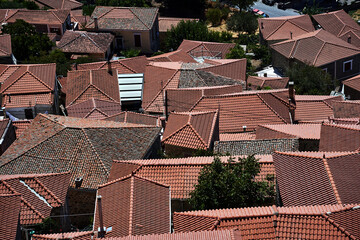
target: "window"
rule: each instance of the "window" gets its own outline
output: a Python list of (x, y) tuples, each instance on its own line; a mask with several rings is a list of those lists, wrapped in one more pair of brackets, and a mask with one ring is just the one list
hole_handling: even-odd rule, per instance
[(134, 34), (134, 37), (135, 47), (141, 47), (141, 35), (139, 34)]
[(58, 28), (50, 28), (50, 33), (53, 33), (60, 34), (60, 29)]
[(327, 73), (327, 68), (323, 68), (322, 71), (326, 73)]
[(33, 114), (33, 110), (31, 109), (26, 109), (24, 110), (25, 116), (25, 118), (28, 119), (33, 119), (34, 118)]
[(352, 66), (353, 60), (348, 60), (350, 61), (345, 61), (343, 64), (343, 72), (351, 71), (352, 70)]

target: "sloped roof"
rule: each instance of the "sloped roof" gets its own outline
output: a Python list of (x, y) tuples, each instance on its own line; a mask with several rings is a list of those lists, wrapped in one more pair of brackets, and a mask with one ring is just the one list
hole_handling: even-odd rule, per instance
[(192, 107), (190, 111), (204, 111), (219, 110), (219, 127), (220, 133), (230, 133), (243, 132), (243, 126), (246, 126), (247, 131), (255, 129), (258, 125), (265, 124), (269, 124), (290, 123), (291, 121), (289, 116), (288, 89), (278, 89), (280, 90), (249, 91), (233, 94), (227, 94), (216, 96), (204, 96)]
[(158, 8), (124, 7), (97, 6), (92, 13), (91, 18), (86, 28), (95, 28), (94, 17), (97, 17), (98, 25), (99, 29), (116, 30), (151, 30), (157, 18), (158, 12)]
[(56, 46), (64, 52), (69, 53), (105, 53), (114, 40), (114, 36), (110, 33), (94, 33), (82, 31), (69, 31), (71, 30), (65, 32), (58, 45)]
[(234, 141), (251, 140), (255, 140), (256, 138), (256, 133), (254, 132), (245, 132), (241, 133), (224, 133), (219, 135), (219, 141), (221, 142), (230, 141)]
[(178, 50), (182, 50), (188, 53), (192, 56), (197, 57), (199, 53), (200, 55), (205, 54), (210, 57), (226, 58), (226, 54), (230, 52), (230, 49), (235, 47), (235, 43), (227, 43), (209, 42), (201, 41), (187, 40), (185, 38), (178, 48)]
[(118, 80), (117, 75), (114, 69), (110, 75), (107, 69), (98, 69), (96, 70), (86, 70), (72, 71), (68, 72), (67, 83), (67, 87), (66, 106), (68, 107), (73, 104), (83, 102), (92, 98), (96, 98), (102, 100), (111, 101), (119, 103), (120, 99)]
[(273, 155), (277, 181), (282, 202), (284, 206), (318, 205), (319, 204), (343, 204), (358, 203), (360, 200), (360, 189), (358, 180), (360, 176), (359, 162), (360, 160), (358, 152), (351, 152), (345, 153), (339, 156), (332, 156), (325, 152), (320, 152), (315, 155), (304, 154), (300, 152), (289, 153), (275, 152)]
[(313, 239), (357, 239), (359, 236), (359, 229), (353, 219), (358, 219), (360, 215), (360, 211), (357, 205), (322, 205), (294, 207), (278, 207), (274, 206), (231, 209), (220, 209), (200, 211), (182, 212), (174, 212), (174, 230), (178, 232), (199, 231), (204, 230), (236, 228), (244, 239), (299, 239), (311, 237)]
[(219, 138), (216, 134), (219, 130), (216, 130), (218, 118), (218, 114), (217, 110), (212, 112), (190, 112), (174, 113), (170, 114), (162, 139), (162, 143), (176, 146), (189, 148), (196, 149), (210, 149), (211, 143)]
[(266, 87), (270, 87), (272, 89), (279, 89), (286, 88), (287, 84), (288, 84), (289, 78), (287, 77), (281, 78), (280, 76), (279, 78), (267, 77), (249, 76), (247, 79), (247, 83), (250, 88), (254, 90), (255, 90), (258, 88), (262, 89), (262, 88)]
[(74, 9), (83, 6), (83, 4), (82, 3), (75, 0), (35, 0), (35, 2), (39, 2), (40, 4), (45, 5), (51, 8), (56, 9)]
[(73, 10), (70, 12), (71, 22), (77, 22), (79, 25), (79, 29), (83, 29), (87, 26), (86, 25), (90, 18), (90, 16), (83, 16), (82, 11), (82, 9), (79, 10), (81, 11), (77, 10)]
[(22, 136), (15, 141), (0, 158), (1, 163), (0, 172), (2, 174), (39, 173), (51, 173), (61, 171), (70, 171), (72, 176), (71, 186), (74, 186), (74, 180), (78, 177), (83, 177), (82, 188), (96, 188), (100, 184), (105, 183), (109, 174), (113, 159), (140, 159), (144, 158), (158, 136), (160, 129), (156, 127), (125, 123), (120, 123), (109, 121), (95, 120), (49, 115), (38, 114), (36, 118), (32, 121), (32, 125), (23, 132)]
[(0, 196), (0, 235), (5, 239), (17, 239), (18, 226), (19, 222), (19, 215), (21, 207), (21, 202), (20, 198), (21, 198), (20, 194), (7, 194), (1, 193)]
[(340, 124), (349, 125), (347, 124), (352, 124), (359, 125), (360, 123), (360, 118), (340, 118), (330, 117), (329, 119), (329, 123)]
[(0, 57), (10, 57), (12, 54), (11, 40), (11, 36), (8, 34), (3, 34), (5, 35), (0, 35)]
[(68, 232), (49, 234), (36, 234), (32, 235), (32, 240), (39, 240), (56, 239), (56, 240), (64, 238), (66, 239), (79, 240), (91, 240), (91, 236), (94, 234), (93, 231), (82, 231), (78, 232)]
[(176, 27), (181, 21), (199, 21), (199, 19), (186, 18), (182, 18), (166, 17), (160, 17), (158, 18), (159, 22), (159, 32), (168, 32), (166, 31), (171, 30), (172, 27)]
[(281, 40), (290, 39), (309, 32), (315, 31), (315, 29), (309, 16), (310, 15), (301, 15), (297, 16), (276, 17), (268, 18), (258, 18), (259, 26), (259, 30), (265, 40)]
[[(198, 177), (202, 168), (207, 165), (210, 165), (213, 161), (215, 157), (189, 157), (187, 158), (160, 159), (136, 160), (114, 161), (110, 172), (109, 181), (125, 176), (133, 172), (137, 175), (149, 179), (171, 186), (171, 199), (188, 199), (190, 192), (194, 190), (194, 186), (198, 183)], [(258, 180), (265, 181), (268, 174), (274, 175), (274, 167), (271, 155), (254, 155), (259, 161), (261, 169), (259, 175), (255, 177)], [(227, 163), (229, 158), (228, 156), (219, 157), (223, 163)], [(248, 157), (244, 155), (245, 156), (232, 156), (236, 159), (239, 157)]]
[(196, 61), (188, 54), (184, 51), (180, 50), (176, 50), (171, 52), (158, 55), (151, 57), (148, 58), (149, 61), (162, 62), (191, 62), (195, 63)]
[(346, 86), (351, 88), (360, 92), (360, 75), (356, 75), (358, 76), (355, 76), (349, 79), (348, 79), (341, 82)]
[(29, 225), (41, 223), (43, 219), (49, 217), (53, 207), (54, 208), (59, 207), (65, 204), (66, 198), (71, 176), (69, 172), (63, 173), (41, 174), (2, 175), (0, 175), (0, 188), (2, 193), (9, 194), (21, 194), (21, 198), (20, 224), (25, 225)]
[(323, 123), (321, 129), (321, 135), (320, 140), (319, 149), (325, 151), (360, 151), (360, 125), (356, 124), (349, 124), (345, 125), (341, 124)]
[[(118, 74), (135, 73), (144, 73), (145, 71), (145, 67), (148, 63), (146, 56), (140, 56), (136, 57), (123, 59), (113, 60), (110, 61), (111, 67), (117, 70)], [(108, 62), (106, 61), (102, 61), (100, 62), (86, 63), (77, 65), (78, 70), (87, 70), (94, 69), (92, 70), (101, 69), (108, 69)]]
[(131, 123), (142, 124), (146, 125), (159, 126), (161, 125), (159, 117), (151, 115), (137, 113), (129, 111), (125, 111), (121, 112), (105, 118), (103, 120), (119, 122)]
[(15, 120), (17, 121), (13, 121), (12, 124), (13, 124), (15, 128), (16, 135), (17, 139), (23, 132), (23, 131), (29, 127), (31, 123), (31, 120)]
[[(315, 139), (319, 140), (320, 138), (321, 123), (317, 123), (319, 124), (287, 124), (265, 125), (260, 125), (256, 130), (256, 139), (273, 139), (282, 138), (277, 134), (284, 134), (289, 138)], [(262, 129), (266, 130), (264, 131), (266, 132), (262, 133)]]
[(70, 14), (70, 10), (51, 9), (49, 10), (33, 10), (21, 9), (17, 9), (16, 11), (9, 15), (7, 17), (5, 21), (9, 23), (14, 23), (17, 19), (21, 19), (31, 24), (55, 24), (57, 25), (62, 24), (65, 22), (67, 18)]
[(333, 115), (333, 109), (332, 105), (334, 101), (341, 101), (343, 97), (338, 96), (314, 95), (296, 95), (295, 98), (296, 102), (295, 119), (300, 122), (320, 122), (326, 120)]
[(337, 118), (359, 118), (360, 116), (360, 101), (354, 101), (349, 100), (345, 101), (333, 101), (333, 104), (332, 102), (334, 117)]
[(279, 53), (287, 58), (293, 58), (302, 62), (316, 66), (322, 66), (344, 58), (356, 55), (360, 53), (360, 49), (352, 45), (330, 33), (321, 29), (310, 33), (304, 34), (290, 40), (285, 41), (278, 43), (272, 44), (270, 47)]
[[(153, 234), (170, 233), (170, 227), (171, 223), (170, 216), (170, 187), (160, 183), (132, 174), (127, 176), (107, 183), (103, 185), (99, 186), (97, 194), (101, 196), (101, 202), (103, 217), (103, 225), (113, 229), (105, 235), (108, 237), (119, 237), (131, 235), (142, 235)], [(99, 210), (96, 206), (94, 217), (94, 231), (100, 227), (99, 221)], [(100, 201), (98, 198), (96, 204)]]
[(93, 98), (91, 98), (87, 100), (86, 101), (70, 105), (70, 106), (66, 108), (67, 110), (68, 116), (73, 117), (84, 118), (99, 119), (99, 120), (121, 112), (121, 107), (120, 103), (118, 103), (111, 101), (101, 100)]

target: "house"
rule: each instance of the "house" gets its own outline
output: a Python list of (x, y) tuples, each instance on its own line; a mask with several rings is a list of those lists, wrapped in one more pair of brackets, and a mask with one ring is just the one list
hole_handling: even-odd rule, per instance
[(113, 7), (97, 6), (93, 12), (91, 18), (86, 27), (87, 31), (102, 32), (112, 32), (115, 36), (116, 46), (117, 50), (136, 49), (141, 50), (143, 53), (150, 54), (157, 51), (159, 47), (159, 33), (158, 8), (123, 7)]
[(77, 232), (64, 232), (60, 233), (44, 234), (36, 234), (32, 235), (31, 239), (34, 240), (46, 240), (55, 239), (53, 240), (63, 239), (82, 240), (91, 240), (94, 234), (93, 231), (81, 231)]
[(82, 56), (86, 56), (95, 59), (104, 60), (111, 58), (114, 48), (114, 36), (110, 33), (94, 33), (82, 31), (66, 31), (60, 41), (57, 45), (57, 49), (58, 48), (65, 53), (73, 55), (77, 57)]
[(56, 63), (51, 63), (49, 64), (38, 64), (16, 65), (0, 65), (0, 84), (1, 82), (0, 92), (2, 96), (2, 107), (5, 107), (6, 111), (10, 113), (17, 118), (22, 119), (32, 119), (39, 113), (57, 113), (58, 111), (57, 107), (58, 103), (58, 83), (56, 79)]
[(4, 120), (0, 120), (0, 155), (5, 152), (8, 147), (15, 141), (16, 137), (15, 126), (14, 128), (13, 122), (9, 119), (2, 119)]
[(289, 78), (287, 77), (278, 77), (280, 78), (274, 77), (268, 77), (252, 76), (248, 76), (247, 80), (247, 84), (248, 88), (246, 89), (252, 90), (271, 89), (281, 89), (286, 88), (289, 81)]
[(71, 10), (70, 13), (72, 28), (74, 30), (82, 30), (86, 28), (86, 24), (89, 22), (90, 18), (90, 16), (83, 15), (83, 13), (82, 9), (78, 10)]
[(192, 63), (190, 62), (196, 63), (197, 61), (184, 51), (180, 50), (175, 50), (177, 51), (173, 51), (154, 56), (148, 58), (149, 61), (160, 62), (181, 62)]
[(275, 152), (273, 156), (278, 187), (278, 202), (285, 207), (297, 206), (329, 204), (349, 204), (358, 203), (360, 199), (359, 182), (360, 172), (359, 166), (360, 156), (359, 152)]
[(341, 10), (325, 13), (320, 14), (312, 15), (312, 17), (319, 26), (323, 29), (329, 32), (347, 42), (357, 47), (360, 47), (360, 28), (358, 24), (342, 9)]
[(333, 101), (332, 104), (334, 116), (334, 118), (359, 118), (360, 116), (360, 101), (356, 100), (354, 101), (349, 100), (347, 101)]
[(275, 67), (285, 71), (291, 67), (296, 62), (315, 66), (330, 74), (334, 78), (340, 80), (344, 80), (360, 73), (360, 49), (353, 45), (322, 29), (313, 32), (307, 33), (283, 42), (273, 44), (270, 46), (272, 53), (272, 65)]
[(319, 149), (320, 134), (321, 128), (321, 123), (316, 123), (314, 124), (287, 124), (265, 125), (261, 125), (256, 128), (256, 139), (284, 139), (299, 138), (299, 151), (318, 151)]
[(16, 23), (14, 22), (18, 19), (21, 19), (35, 26), (37, 32), (42, 33), (56, 33), (56, 40), (59, 40), (70, 26), (71, 21), (70, 16), (70, 10), (60, 10), (56, 9), (46, 10), (37, 10), (17, 9), (17, 10), (6, 16), (5, 22), (8, 24)]
[(161, 127), (161, 121), (159, 117), (146, 114), (144, 114), (128, 111), (123, 111), (105, 118), (103, 120), (119, 122), (132, 123)]
[(360, 75), (358, 75), (356, 76), (346, 80), (342, 81), (343, 85), (343, 90), (345, 95), (347, 99), (354, 100), (360, 100)]
[(0, 35), (0, 63), (3, 64), (15, 64), (17, 63), (15, 58), (13, 54), (12, 55), (11, 37), (9, 34), (2, 34), (4, 35)]
[(356, 124), (337, 124), (325, 123), (321, 125), (320, 143), (319, 147), (320, 151), (360, 151), (360, 125)]
[[(43, 220), (51, 215), (64, 215), (68, 210), (66, 205), (68, 189), (70, 181), (70, 172), (64, 172), (62, 173), (40, 174), (30, 174), (8, 175), (0, 175), (0, 187), (2, 194), (16, 194), (21, 202), (19, 222), (23, 226), (29, 226), (41, 223)], [(68, 226), (64, 225), (62, 226), (66, 228)], [(64, 217), (63, 220), (67, 221)]]
[(333, 108), (332, 106), (334, 101), (341, 101), (343, 100), (341, 96), (337, 96), (315, 95), (295, 95), (296, 103), (295, 118), (298, 123), (310, 123), (326, 121), (329, 117), (333, 116)]
[[(209, 157), (196, 157), (180, 158), (160, 159), (138, 160), (128, 160), (114, 161), (110, 173), (108, 181), (112, 181), (130, 174), (133, 173), (144, 178), (168, 185), (171, 187), (172, 211), (182, 211), (185, 209), (191, 209), (187, 200), (190, 196), (190, 192), (194, 190), (194, 186), (198, 183), (198, 179), (200, 172), (204, 166), (210, 165), (215, 158), (211, 156)], [(268, 179), (267, 176), (274, 177), (274, 170), (272, 156), (268, 154), (269, 155), (255, 155), (259, 162), (261, 168), (259, 175), (255, 177), (257, 180), (264, 181)], [(227, 163), (229, 158), (228, 156), (219, 157), (223, 163)], [(235, 160), (246, 155), (240, 156), (233, 156)]]
[(188, 156), (200, 149), (205, 150), (212, 151), (214, 144), (219, 138), (219, 126), (218, 111), (212, 111), (210, 112), (185, 112), (173, 113), (169, 116), (162, 139), (162, 143), (164, 146), (165, 153), (170, 156)]
[(6, 194), (2, 193), (0, 196), (0, 217), (1, 215), (0, 222), (0, 234), (4, 239), (15, 240), (21, 240), (21, 233), (19, 221), (20, 216), (21, 202), (21, 194)]
[(243, 239), (302, 239), (311, 237), (313, 239), (357, 239), (360, 237), (358, 227), (352, 224), (359, 219), (360, 214), (359, 206), (354, 204), (350, 205), (335, 204), (331, 205), (319, 205), (313, 206), (279, 207), (273, 206), (227, 209), (218, 209), (198, 211), (180, 212), (174, 213), (174, 228), (175, 232), (194, 232), (208, 230), (213, 230), (236, 229)]
[(89, 98), (88, 100), (78, 103), (73, 104), (66, 108), (68, 115), (68, 116), (73, 117), (84, 118), (97, 119), (99, 120), (117, 114), (122, 111), (121, 110), (121, 105), (117, 102), (97, 99), (93, 98)]
[(34, 0), (34, 2), (38, 5), (40, 9), (48, 8), (55, 9), (64, 9), (68, 10), (77, 9), (81, 8), (83, 5), (84, 4), (75, 0), (54, 0), (50, 1), (42, 0)]
[(131, 235), (143, 235), (169, 233), (171, 232), (171, 202), (170, 187), (161, 183), (133, 174), (130, 175), (120, 178), (99, 186), (97, 193), (97, 197), (94, 218), (93, 230), (98, 232), (99, 237), (101, 234), (101, 227), (105, 228), (105, 237), (121, 237)]
[(84, 102), (92, 98), (101, 100), (114, 102), (120, 104), (120, 97), (118, 84), (118, 80), (116, 70), (111, 69), (83, 70), (73, 71), (69, 71), (68, 74), (66, 84), (66, 106), (67, 108), (71, 105), (79, 103)]
[(309, 15), (300, 15), (296, 16), (277, 17), (267, 18), (258, 18), (259, 30), (260, 42), (263, 44), (267, 44), (269, 45), (286, 40), (290, 40), (303, 34), (315, 31), (312, 21)]
[(163, 62), (152, 62), (147, 65), (144, 77), (144, 85), (142, 107), (146, 112), (159, 114), (165, 111), (164, 107), (165, 99), (164, 92), (169, 89), (186, 88), (193, 88), (217, 86), (230, 85), (238, 85), (245, 81), (246, 67), (246, 59), (237, 59), (224, 62), (220, 60), (214, 64), (202, 63)]

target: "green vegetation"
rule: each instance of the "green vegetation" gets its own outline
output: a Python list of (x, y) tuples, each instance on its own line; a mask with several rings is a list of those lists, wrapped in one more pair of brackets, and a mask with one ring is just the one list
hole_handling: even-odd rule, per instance
[(161, 3), (160, 14), (163, 16), (175, 17), (188, 18), (199, 18), (203, 20), (204, 20), (205, 16), (205, 10), (207, 6), (206, 1), (207, 0), (157, 0), (158, 3)]
[(191, 195), (189, 202), (194, 210), (203, 210), (210, 209), (231, 208), (248, 207), (269, 205), (273, 203), (275, 194), (273, 184), (269, 184), (268, 182), (256, 181), (254, 180), (260, 171), (260, 166), (258, 161), (253, 155), (247, 156), (249, 157), (240, 158), (236, 161), (230, 157), (227, 163), (222, 163), (219, 157), (214, 157), (214, 160), (212, 164), (204, 167), (201, 172), (198, 179), (198, 183), (195, 187), (194, 191), (189, 194)]
[(141, 51), (142, 50), (132, 49), (127, 49), (129, 50), (125, 50), (121, 51), (121, 53), (125, 58), (129, 58), (139, 56), (139, 55)]
[(38, 10), (39, 8), (39, 6), (34, 2), (33, 1), (17, 0), (10, 1), (6, 0), (1, 0), (0, 3), (0, 9), (15, 9), (24, 8), (32, 10)]
[(209, 8), (206, 13), (206, 17), (207, 21), (211, 23), (213, 27), (214, 26), (219, 26), (221, 23), (222, 17), (222, 13), (220, 9), (218, 8)]
[(254, 34), (256, 31), (258, 27), (257, 17), (251, 13), (249, 12), (235, 12), (231, 15), (227, 21), (227, 29), (236, 32), (240, 33), (241, 32), (245, 32), (249, 34)]
[(30, 56), (28, 60), (24, 61), (27, 63), (35, 64), (46, 63), (56, 63), (56, 74), (59, 75), (67, 76), (67, 71), (71, 69), (71, 62), (70, 62), (62, 51), (58, 49), (54, 49), (56, 50), (52, 50), (49, 54), (43, 54), (39, 56)]
[(227, 0), (231, 5), (236, 6), (240, 9), (240, 12), (244, 10), (248, 10), (254, 3), (255, 2), (257, 1), (255, 0)]

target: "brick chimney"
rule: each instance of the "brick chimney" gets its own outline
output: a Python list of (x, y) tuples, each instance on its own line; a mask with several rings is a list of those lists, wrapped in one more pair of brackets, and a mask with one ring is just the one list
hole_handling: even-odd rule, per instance
[(98, 30), (98, 18), (96, 16), (92, 19), (94, 19), (95, 30)]
[(291, 120), (291, 123), (295, 123), (295, 112), (296, 106), (295, 97), (294, 82), (290, 81), (292, 82), (289, 82), (289, 89), (288, 87), (289, 95), (289, 112)]
[(102, 197), (103, 196), (99, 195), (97, 197), (97, 204), (99, 220), (99, 225), (100, 229), (98, 233), (98, 238), (103, 238), (105, 235), (104, 227), (103, 223), (102, 206)]
[(107, 62), (108, 72), (111, 76), (112, 74), (111, 62), (109, 59)]

